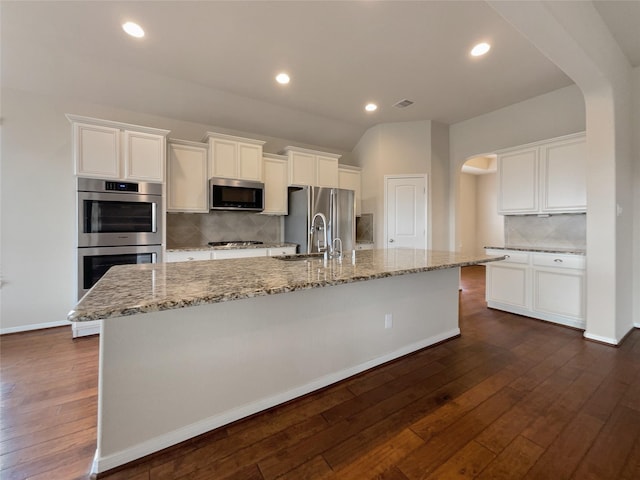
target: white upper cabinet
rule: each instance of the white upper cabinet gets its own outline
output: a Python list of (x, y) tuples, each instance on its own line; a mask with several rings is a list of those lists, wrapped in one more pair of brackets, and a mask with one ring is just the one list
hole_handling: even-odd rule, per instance
[(537, 213), (538, 209), (538, 148), (531, 148), (503, 154), (498, 157), (498, 169), (499, 191), (498, 199), (499, 205), (499, 214), (522, 213)]
[(75, 174), (81, 176), (119, 179), (120, 175), (120, 130), (115, 128), (81, 123), (73, 123), (74, 154)]
[(586, 182), (586, 139), (583, 135), (579, 137), (557, 141), (541, 146), (540, 151), (541, 155), (540, 159), (542, 184), (542, 212), (581, 212), (586, 211), (587, 205)]
[(168, 143), (167, 202), (167, 211), (174, 212), (188, 212), (205, 213), (209, 211), (208, 199), (207, 144), (187, 141), (170, 139)]
[(288, 215), (287, 175), (288, 173), (286, 156), (271, 154), (264, 154), (263, 163), (263, 173), (265, 189), (265, 202), (263, 214), (278, 215)]
[(338, 164), (338, 158), (318, 155), (316, 158), (316, 185), (322, 187), (338, 187), (339, 183)]
[(361, 215), (361, 169), (357, 167), (342, 165), (338, 167), (338, 182), (339, 188), (353, 190), (355, 193), (356, 217)]
[(209, 153), (208, 168), (210, 177), (217, 177), (258, 181), (263, 181), (263, 162), (262, 150), (265, 142), (261, 141), (211, 132), (207, 132), (203, 141), (209, 143)]
[(72, 124), (73, 136), (73, 150), (75, 175), (79, 176), (121, 180), (134, 180), (163, 183), (166, 149), (166, 136), (170, 131), (74, 115), (66, 115)]
[(504, 151), (498, 154), (498, 213), (503, 215), (520, 214), (536, 214), (582, 212), (586, 212), (586, 136), (580, 133)]
[(126, 130), (123, 132), (124, 146), (124, 154), (125, 178), (143, 181), (155, 182), (164, 180), (165, 146), (165, 137), (161, 135)]
[(340, 155), (317, 151), (296, 147), (289, 146), (284, 149), (288, 159), (289, 177), (288, 181), (289, 185), (309, 185), (327, 187), (338, 187), (339, 182), (338, 169), (338, 162)]

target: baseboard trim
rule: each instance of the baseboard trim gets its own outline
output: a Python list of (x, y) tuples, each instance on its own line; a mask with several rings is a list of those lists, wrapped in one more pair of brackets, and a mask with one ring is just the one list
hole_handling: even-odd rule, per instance
[(601, 343), (613, 346), (618, 346), (619, 342), (616, 338), (606, 337), (589, 333), (585, 331), (584, 336), (586, 339), (600, 343)]
[(24, 325), (15, 327), (0, 328), (0, 335), (30, 331), (57, 327), (64, 326), (71, 326), (70, 322), (66, 320), (61, 321), (35, 324)]
[(202, 434), (241, 419), (284, 403), (335, 383), (400, 357), (460, 335), (460, 329), (456, 328), (438, 335), (427, 338), (361, 364), (326, 375), (303, 385), (274, 396), (268, 397), (205, 419), (102, 458), (97, 453), (92, 468), (92, 473), (102, 473)]

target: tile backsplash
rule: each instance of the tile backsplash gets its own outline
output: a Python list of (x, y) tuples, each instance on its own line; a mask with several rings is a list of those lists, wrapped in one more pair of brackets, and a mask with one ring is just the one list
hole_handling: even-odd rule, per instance
[(213, 211), (208, 213), (197, 214), (177, 213), (167, 213), (167, 248), (176, 248), (195, 247), (205, 245), (211, 241), (249, 241), (254, 240), (266, 242), (281, 242), (281, 227), (282, 221), (280, 216), (263, 215), (251, 212)]
[(374, 243), (373, 218), (373, 214), (363, 214), (359, 217), (356, 217), (356, 243)]
[(586, 214), (562, 214), (544, 217), (532, 215), (516, 216), (504, 216), (505, 247), (545, 247), (586, 249)]

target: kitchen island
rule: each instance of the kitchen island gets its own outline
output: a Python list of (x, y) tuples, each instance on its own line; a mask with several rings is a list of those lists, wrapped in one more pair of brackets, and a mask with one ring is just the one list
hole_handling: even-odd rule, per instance
[(322, 258), (272, 257), (121, 266), (112, 268), (79, 303), (69, 315), (71, 321), (101, 320), (98, 438), (94, 472), (103, 472), (218, 427), (318, 389), (388, 361), (458, 335), (458, 267), (503, 259), (499, 256), (465, 256), (450, 252), (402, 249), (356, 251), (356, 255), (324, 262)]

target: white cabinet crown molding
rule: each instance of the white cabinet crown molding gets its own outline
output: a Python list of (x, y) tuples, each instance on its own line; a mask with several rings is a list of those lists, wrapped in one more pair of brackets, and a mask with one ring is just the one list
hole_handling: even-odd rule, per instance
[(209, 138), (215, 138), (244, 143), (259, 145), (263, 145), (267, 142), (260, 140), (254, 139), (226, 134), (219, 133), (213, 132), (206, 132), (202, 139), (202, 142), (208, 142)]
[(580, 131), (582, 132), (578, 132), (557, 137), (550, 138), (538, 140), (534, 142), (514, 146), (506, 147), (502, 149), (492, 152), (492, 154), (499, 155), (510, 152), (515, 151), (531, 148), (536, 148), (548, 144), (552, 142), (575, 139), (587, 136), (585, 131)]
[(286, 146), (283, 150), (283, 152), (288, 153), (289, 151), (308, 154), (313, 155), (333, 158), (338, 159), (342, 157), (342, 154), (337, 154), (321, 151), (314, 150), (300, 147), (292, 146)]
[(271, 159), (274, 160), (278, 160), (287, 161), (288, 157), (286, 155), (270, 153), (263, 152), (263, 158)]
[(188, 146), (208, 149), (208, 143), (178, 139), (172, 138), (168, 138), (167, 140), (168, 144), (170, 144)]
[(166, 137), (170, 132), (170, 130), (161, 129), (152, 127), (136, 125), (127, 123), (108, 120), (71, 114), (65, 114), (66, 118), (72, 123), (82, 123), (109, 127), (124, 130), (130, 130), (138, 132), (160, 135)]

